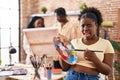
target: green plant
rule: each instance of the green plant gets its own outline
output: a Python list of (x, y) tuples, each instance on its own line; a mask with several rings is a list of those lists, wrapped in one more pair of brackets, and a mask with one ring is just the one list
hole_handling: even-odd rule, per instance
[(119, 51), (120, 51), (120, 43), (119, 45), (116, 41), (110, 40), (109, 40), (111, 43), (114, 49), (115, 49)]
[(84, 9), (88, 7), (87, 6), (86, 3), (82, 3), (81, 5), (80, 3), (80, 9)]
[(2, 60), (0, 58), (0, 66), (2, 64)]
[(114, 63), (114, 67), (118, 72), (119, 74), (120, 72), (120, 63), (116, 61)]
[(120, 80), (120, 78), (116, 78), (115, 80)]
[[(119, 45), (116, 41), (110, 40), (109, 40), (111, 43), (114, 49), (120, 52), (120, 43)], [(113, 65), (113, 67), (114, 67), (116, 71), (118, 71), (119, 74), (120, 72), (120, 62), (116, 61), (115, 61)], [(120, 78), (116, 78), (118, 79), (114, 79), (116, 80), (120, 80)]]
[(42, 8), (41, 6), (41, 11), (44, 13), (46, 13), (47, 9), (44, 5)]

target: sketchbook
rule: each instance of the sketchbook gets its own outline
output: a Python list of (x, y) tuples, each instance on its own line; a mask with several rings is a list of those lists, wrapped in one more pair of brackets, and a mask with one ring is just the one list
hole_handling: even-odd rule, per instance
[(31, 49), (34, 55), (35, 54), (41, 56), (44, 54), (49, 55), (55, 55), (56, 54), (56, 50), (53, 43), (53, 37), (55, 37), (56, 36), (58, 32), (58, 28), (56, 27), (48, 27), (44, 28), (37, 28), (27, 29), (23, 29), (24, 34), (25, 34)]

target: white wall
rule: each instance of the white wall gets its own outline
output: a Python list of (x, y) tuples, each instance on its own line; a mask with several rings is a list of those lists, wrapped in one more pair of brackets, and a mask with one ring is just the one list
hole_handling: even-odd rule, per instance
[[(19, 60), (19, 46), (18, 48), (19, 44), (19, 5), (18, 1), (20, 0), (0, 0), (0, 58), (2, 59), (2, 63), (3, 65), (5, 64), (9, 64), (9, 50), (10, 42), (11, 42), (13, 46), (17, 49), (17, 53), (13, 54), (12, 55), (12, 63), (18, 62)], [(11, 33), (11, 38), (10, 36)]]

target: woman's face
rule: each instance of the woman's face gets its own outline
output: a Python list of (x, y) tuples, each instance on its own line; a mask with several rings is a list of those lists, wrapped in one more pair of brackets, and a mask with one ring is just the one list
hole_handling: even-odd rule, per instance
[(82, 18), (80, 21), (80, 27), (83, 35), (85, 39), (89, 40), (92, 39), (98, 35), (96, 35), (97, 31), (97, 24), (94, 22), (96, 21), (94, 21), (90, 18)]
[(65, 22), (63, 21), (67, 18), (65, 16), (61, 16), (57, 15), (57, 20), (60, 22)]
[(42, 19), (37, 19), (34, 23), (35, 28), (39, 28), (43, 27), (44, 22), (43, 21)]

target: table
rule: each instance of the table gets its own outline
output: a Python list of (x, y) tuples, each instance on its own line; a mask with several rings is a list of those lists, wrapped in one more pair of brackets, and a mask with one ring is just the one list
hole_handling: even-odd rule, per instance
[[(21, 66), (19, 67), (27, 69), (28, 72), (27, 75), (13, 75), (5, 76), (5, 79), (2, 80), (32, 80), (33, 80), (34, 74), (34, 67), (33, 69), (32, 65), (19, 64), (15, 64), (15, 66)], [(64, 79), (66, 72), (63, 72), (59, 74), (52, 74), (52, 80), (64, 80)], [(45, 76), (44, 78), (41, 74), (41, 80), (47, 80)], [(3, 79), (0, 79), (1, 80)]]
[[(7, 80), (11, 79), (14, 80), (12, 79), (19, 80), (33, 80), (33, 76), (29, 75), (21, 75), (19, 76), (9, 76), (5, 79)], [(64, 73), (60, 74), (53, 74), (52, 76), (52, 80), (64, 80)], [(41, 76), (41, 80), (48, 80), (46, 78)]]

